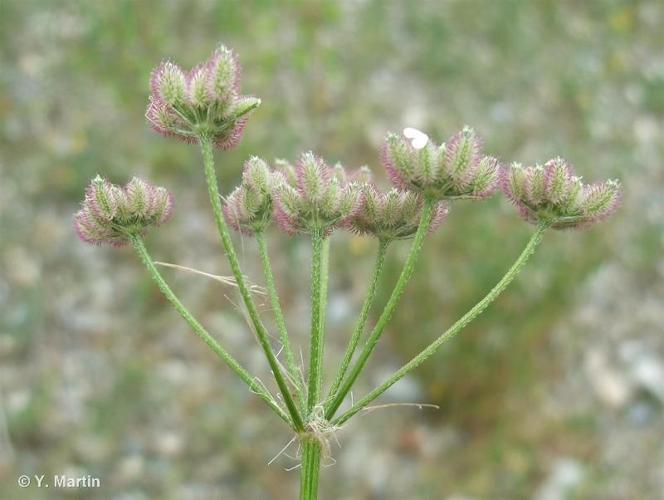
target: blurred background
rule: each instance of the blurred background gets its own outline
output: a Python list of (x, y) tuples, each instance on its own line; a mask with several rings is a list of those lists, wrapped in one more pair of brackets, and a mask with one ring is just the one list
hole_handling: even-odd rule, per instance
[[(284, 455), (266, 465), (292, 437), (278, 419), (197, 340), (159, 294), (129, 249), (91, 248), (76, 240), (70, 222), (90, 178), (99, 173), (120, 184), (136, 173), (175, 191), (175, 219), (147, 239), (155, 259), (230, 275), (216, 238), (197, 149), (153, 134), (144, 120), (150, 70), (164, 57), (189, 67), (206, 58), (220, 41), (237, 50), (244, 68), (243, 92), (260, 96), (264, 105), (252, 116), (240, 147), (216, 157), (224, 193), (232, 190), (248, 155), (293, 159), (308, 148), (351, 167), (367, 164), (384, 183), (377, 152), (384, 133), (413, 125), (441, 142), (467, 123), (477, 128), (488, 151), (505, 161), (540, 162), (561, 154), (589, 181), (617, 177), (625, 184), (624, 206), (614, 218), (585, 232), (551, 232), (520, 277), (486, 313), (379, 401), (432, 403), (441, 409), (387, 408), (355, 419), (337, 434), (342, 448), (333, 447), (334, 464), (323, 470), (321, 499), (664, 499), (664, 57), (664, 3), (657, 1), (597, 0), (585, 2), (495, 0), (394, 2), (373, 0), (313, 1), (147, 1), (3, 0), (0, 13), (0, 498), (228, 499), (291, 499), (298, 489), (297, 461)], [(414, 279), (354, 395), (364, 394), (431, 341), (489, 290), (513, 261), (532, 232), (502, 196), (484, 203), (457, 204), (442, 229), (428, 240)], [(197, 275), (166, 269), (163, 273), (183, 300), (224, 345), (265, 382), (270, 379), (266, 363), (235, 304), (239, 300), (234, 290)], [(328, 375), (337, 365), (361, 303), (376, 246), (373, 241), (339, 233), (333, 235), (326, 358)], [(296, 345), (305, 345), (308, 321), (309, 247), (306, 238), (290, 239), (275, 231), (269, 237), (279, 288)], [(18, 474), (89, 474), (102, 479), (99, 490), (18, 490)], [(405, 242), (392, 246), (378, 302), (385, 303), (409, 247)], [(263, 284), (254, 241), (237, 238), (243, 264), (254, 283)]]

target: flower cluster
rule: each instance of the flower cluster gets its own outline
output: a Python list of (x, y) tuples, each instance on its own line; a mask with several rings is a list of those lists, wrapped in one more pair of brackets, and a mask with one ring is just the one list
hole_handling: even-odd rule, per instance
[(240, 141), (247, 119), (248, 114), (260, 105), (260, 99), (239, 95), (240, 79), (240, 67), (235, 53), (221, 45), (207, 61), (186, 72), (176, 65), (167, 61), (161, 63), (153, 72), (151, 78), (151, 94), (146, 116), (155, 131), (165, 136), (175, 137), (186, 142), (196, 142), (201, 136), (210, 138), (215, 146), (222, 149), (232, 149)]
[(275, 187), (285, 181), (283, 175), (277, 172), (273, 172), (265, 161), (257, 157), (252, 157), (245, 163), (242, 178), (242, 182), (226, 199), (224, 206), (224, 214), (226, 219), (234, 229), (248, 235), (266, 230), (272, 219), (273, 205), (273, 191)]
[(361, 181), (367, 174), (363, 168), (356, 175), (348, 175), (340, 164), (331, 169), (321, 158), (310, 152), (303, 154), (294, 168), (287, 164), (282, 163), (283, 177), (284, 181), (275, 189), (275, 200), (276, 204), (275, 217), (279, 226), (289, 234), (306, 233), (321, 231), (327, 236), (336, 227), (343, 224), (361, 208)]
[[(365, 183), (362, 187), (362, 208), (355, 213), (346, 223), (346, 227), (355, 233), (363, 235), (371, 235), (382, 241), (388, 241), (412, 237), (418, 229), (420, 223), (423, 204), (423, 198), (414, 192), (398, 190), (394, 188), (386, 192), (380, 191), (373, 183)], [(447, 203), (439, 202), (435, 206), (433, 218), (430, 225), (429, 232), (435, 231), (442, 223), (448, 213)]]
[(480, 141), (472, 128), (465, 127), (462, 131), (453, 136), (448, 142), (438, 146), (431, 142), (426, 135), (414, 129), (405, 129), (403, 135), (388, 134), (382, 150), (383, 163), (392, 182), (398, 188), (411, 190), (436, 200), (462, 198), (481, 199), (491, 196), (496, 190), (498, 178), (498, 162), (495, 158), (482, 155)]
[(156, 187), (141, 179), (135, 177), (123, 188), (113, 184), (98, 175), (91, 182), (86, 191), (82, 207), (74, 216), (74, 227), (81, 240), (94, 245), (107, 244), (114, 246), (124, 246), (131, 235), (142, 235), (152, 226), (157, 226), (167, 221), (172, 214), (173, 200), (172, 196), (164, 187)]
[(619, 181), (612, 180), (588, 185), (583, 183), (581, 178), (574, 175), (572, 168), (566, 161), (560, 158), (555, 158), (542, 165), (527, 167), (515, 163), (508, 169), (504, 169), (501, 174), (501, 187), (506, 196), (516, 205), (522, 218), (532, 223), (547, 222), (554, 228), (585, 227), (605, 219), (617, 209), (621, 200), (621, 191)]

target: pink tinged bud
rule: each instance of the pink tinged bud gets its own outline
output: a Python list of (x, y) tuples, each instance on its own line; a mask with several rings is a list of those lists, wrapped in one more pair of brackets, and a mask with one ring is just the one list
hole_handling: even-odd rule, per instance
[(300, 232), (304, 232), (307, 230), (306, 221), (300, 214), (304, 211), (301, 205), (302, 200), (297, 190), (288, 184), (282, 184), (275, 191), (275, 218), (277, 225), (289, 235), (294, 235)]
[(268, 164), (263, 160), (254, 156), (249, 159), (245, 164), (242, 179), (243, 184), (247, 185), (252, 189), (259, 192), (269, 194), (273, 180), (273, 174)]
[(86, 196), (79, 211), (74, 215), (74, 227), (79, 238), (83, 241), (94, 245), (107, 244), (114, 246), (121, 246), (127, 243), (130, 235), (142, 235), (152, 226), (165, 222), (171, 215), (173, 203), (171, 194), (164, 188), (156, 187), (138, 178), (133, 178), (123, 189), (97, 176), (86, 190)]
[(478, 198), (486, 198), (492, 196), (495, 192), (498, 186), (499, 176), (499, 163), (496, 158), (485, 156), (480, 160), (476, 174), (472, 186), (472, 195)]
[(188, 103), (197, 108), (204, 108), (210, 105), (212, 101), (212, 97), (210, 94), (207, 83), (207, 76), (206, 68), (202, 66), (198, 66), (189, 72), (186, 79), (186, 93)]
[(322, 198), (322, 194), (329, 185), (331, 173), (329, 168), (320, 157), (315, 156), (311, 151), (303, 154), (296, 166), (295, 171), (297, 182), (297, 188), (302, 197), (314, 203)]
[(381, 158), (389, 179), (397, 188), (406, 189), (414, 178), (414, 167), (415, 161), (414, 148), (398, 135), (390, 133), (387, 137), (385, 142), (381, 150)]
[(507, 196), (517, 207), (521, 216), (530, 223), (548, 222), (553, 228), (581, 228), (603, 220), (612, 214), (618, 208), (621, 198), (621, 190), (618, 181), (611, 181), (590, 185), (584, 185), (580, 177), (573, 176), (571, 167), (562, 159), (558, 158), (548, 161), (544, 166), (522, 167), (517, 164), (501, 172), (501, 188)]
[(613, 214), (620, 206), (622, 199), (622, 192), (620, 184), (617, 180), (609, 180), (602, 183), (595, 184), (584, 187), (584, 199), (581, 206), (581, 209), (585, 216), (593, 223), (601, 221)]
[(453, 136), (448, 142), (445, 147), (445, 151), (443, 160), (446, 172), (452, 182), (459, 188), (463, 188), (468, 186), (472, 183), (474, 174), (478, 166), (480, 160), (481, 142), (471, 127), (465, 127), (462, 131)]
[(529, 202), (536, 205), (542, 203), (544, 200), (545, 194), (545, 179), (544, 170), (541, 165), (536, 165), (527, 171), (526, 182), (526, 195)]
[(168, 61), (164, 61), (153, 72), (151, 80), (152, 94), (155, 98), (159, 98), (167, 104), (174, 107), (183, 105), (186, 100), (186, 95), (185, 76), (182, 70), (176, 65)]
[(239, 93), (241, 67), (240, 67), (237, 56), (229, 49), (222, 45), (214, 53), (211, 58), (207, 63), (208, 85), (210, 95), (219, 102), (227, 102), (233, 94)]
[(128, 212), (139, 217), (144, 217), (148, 216), (151, 210), (152, 197), (147, 183), (141, 179), (133, 177), (125, 188), (127, 203), (127, 208)]
[(558, 203), (562, 201), (564, 197), (569, 191), (571, 179), (573, 176), (573, 172), (570, 166), (561, 158), (556, 158), (547, 162), (544, 166), (544, 190), (546, 197), (550, 200)]
[(248, 235), (265, 230), (272, 220), (273, 202), (276, 188), (282, 185), (281, 175), (272, 172), (266, 162), (257, 157), (251, 157), (244, 165), (242, 184), (227, 197), (224, 206), (224, 214), (230, 225), (236, 230)]
[(111, 183), (97, 175), (93, 180), (86, 190), (85, 199), (85, 203), (89, 210), (92, 217), (101, 221), (111, 221), (118, 211), (118, 204), (113, 192)]
[(165, 188), (161, 187), (157, 187), (152, 192), (152, 214), (157, 225), (160, 225), (170, 220), (172, 216), (174, 203), (173, 195)]
[(246, 227), (246, 222), (250, 219), (250, 215), (244, 208), (244, 193), (242, 187), (238, 186), (226, 199), (223, 208), (225, 218), (231, 227), (235, 230), (244, 234), (249, 235), (253, 233)]
[(214, 146), (219, 149), (226, 151), (233, 149), (238, 145), (242, 138), (247, 122), (247, 118), (242, 118), (234, 122), (232, 126), (217, 133), (214, 140)]
[(429, 233), (435, 232), (442, 224), (447, 217), (449, 213), (449, 205), (444, 202), (439, 202), (436, 206), (433, 214), (432, 219), (430, 224)]

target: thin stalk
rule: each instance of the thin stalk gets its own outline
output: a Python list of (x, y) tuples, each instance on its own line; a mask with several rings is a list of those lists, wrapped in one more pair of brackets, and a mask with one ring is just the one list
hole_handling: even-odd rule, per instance
[[(330, 237), (323, 238), (321, 253), (321, 301), (320, 320), (321, 336), (324, 337), (325, 331), (328, 293), (329, 273), (329, 263)], [(323, 358), (323, 352), (321, 351), (320, 357)], [(321, 384), (322, 382), (322, 371), (321, 373)]]
[(297, 366), (289, 339), (287, 328), (276, 287), (268, 252), (265, 234), (262, 231), (255, 234), (266, 282), (269, 297), (274, 314), (282, 345), (285, 353), (286, 361), (286, 365), (300, 402), (304, 402), (304, 398)]
[(346, 412), (333, 421), (333, 425), (341, 425), (358, 412), (364, 408), (412, 370), (416, 368), (436, 352), (441, 345), (455, 335), (486, 309), (518, 275), (541, 242), (544, 232), (548, 227), (548, 223), (541, 223), (518, 258), (506, 273), (487, 295), (431, 344), (407, 363), (382, 384), (356, 403)]
[(322, 363), (324, 339), (323, 322), (324, 315), (323, 311), (324, 307), (323, 301), (326, 297), (323, 287), (325, 279), (323, 278), (324, 236), (321, 230), (315, 230), (312, 234), (312, 256), (311, 279), (311, 317), (310, 350), (307, 404), (307, 409), (310, 414), (318, 402), (320, 393), (322, 374)]
[(334, 398), (326, 409), (325, 416), (328, 420), (332, 418), (357, 379), (378, 341), (398, 304), (406, 286), (414, 271), (415, 265), (421, 251), (425, 237), (429, 230), (434, 209), (434, 200), (425, 199), (419, 226), (412, 243), (411, 249), (394, 289), (386, 305), (366, 343), (357, 361)]
[(141, 236), (132, 236), (131, 241), (140, 259), (147, 269), (151, 277), (164, 295), (193, 330), (210, 348), (222, 360), (249, 386), (250, 390), (263, 399), (288, 425), (293, 426), (290, 418), (274, 400), (262, 385), (233, 358), (206, 330), (181, 302), (170, 288), (156, 267), (145, 246)]
[(304, 438), (302, 442), (302, 454), (300, 484), (300, 500), (317, 500), (321, 460), (321, 445), (317, 440), (310, 438)]
[(261, 320), (241, 269), (222, 211), (221, 200), (215, 171), (212, 144), (209, 138), (200, 136), (200, 142), (204, 163), (205, 175), (215, 220), (219, 234), (233, 274), (262, 348), (272, 371), (296, 430), (300, 431), (304, 430), (303, 421), (294, 402), (288, 386), (281, 371), (279, 364), (269, 342), (267, 331)]
[(363, 303), (359, 317), (346, 350), (338, 372), (329, 392), (328, 400), (335, 396), (341, 384), (351, 362), (365, 328), (369, 313), (375, 298), (378, 283), (384, 267), (385, 258), (390, 241), (380, 240), (378, 250), (374, 267), (370, 278), (369, 285), (365, 299)]

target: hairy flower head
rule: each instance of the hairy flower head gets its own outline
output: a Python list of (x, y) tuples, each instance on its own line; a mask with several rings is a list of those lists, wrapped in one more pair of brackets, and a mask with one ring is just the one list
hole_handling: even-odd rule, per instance
[(249, 113), (260, 105), (260, 98), (239, 95), (241, 69), (236, 56), (231, 50), (222, 45), (212, 55), (209, 59), (186, 72), (170, 61), (164, 61), (153, 70), (151, 78), (151, 94), (146, 116), (153, 129), (164, 136), (175, 137), (186, 142), (196, 142), (200, 136), (210, 137), (215, 146), (221, 149), (232, 149), (240, 141)]
[(619, 181), (613, 180), (592, 184), (583, 184), (581, 177), (575, 176), (571, 167), (563, 158), (555, 158), (542, 165), (526, 167), (516, 163), (501, 172), (501, 188), (506, 195), (517, 207), (521, 216), (529, 222), (536, 224), (542, 221), (547, 222), (554, 228), (586, 227), (602, 220), (614, 213), (621, 201), (621, 189)]
[(279, 162), (283, 173), (282, 182), (275, 188), (275, 217), (279, 226), (289, 234), (320, 232), (328, 236), (335, 227), (345, 223), (361, 206), (361, 192), (360, 188), (362, 180), (368, 176), (367, 169), (362, 169), (354, 174), (350, 174), (340, 165), (331, 168), (319, 157), (310, 152), (303, 154), (294, 168), (285, 162)]
[(95, 245), (108, 244), (115, 246), (124, 246), (131, 235), (144, 235), (150, 227), (159, 225), (167, 221), (172, 216), (173, 197), (164, 187), (157, 187), (135, 176), (122, 188), (97, 175), (86, 189), (85, 197), (81, 209), (74, 215), (74, 226), (77, 234), (82, 241)]
[(382, 149), (382, 159), (388, 175), (395, 186), (401, 189), (407, 189), (437, 200), (466, 198), (479, 199), (491, 196), (496, 190), (498, 178), (498, 161), (494, 158), (482, 155), (481, 142), (472, 128), (466, 127), (454, 136), (446, 143), (437, 146), (422, 132), (409, 128), (405, 129), (403, 134), (388, 134)]
[(248, 235), (265, 230), (269, 225), (272, 219), (273, 207), (273, 192), (276, 186), (284, 182), (284, 177), (281, 173), (272, 171), (265, 161), (257, 157), (252, 157), (245, 163), (241, 184), (225, 199), (224, 210), (225, 218), (234, 229)]
[[(400, 190), (393, 188), (386, 192), (380, 191), (373, 183), (367, 183), (362, 186), (362, 206), (344, 225), (353, 232), (363, 235), (371, 235), (383, 241), (389, 241), (397, 239), (406, 239), (413, 236), (419, 227), (423, 203), (422, 196), (414, 192)], [(429, 231), (434, 232), (442, 223), (449, 211), (446, 202), (437, 202)]]

